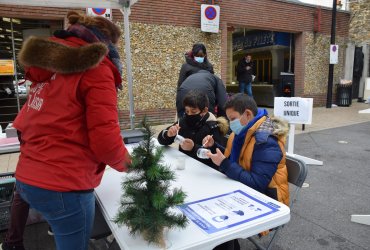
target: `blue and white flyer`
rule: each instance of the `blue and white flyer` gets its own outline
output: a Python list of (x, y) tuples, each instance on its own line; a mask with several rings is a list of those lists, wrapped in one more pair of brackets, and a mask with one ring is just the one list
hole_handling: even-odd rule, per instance
[(277, 204), (260, 199), (258, 197), (254, 197), (240, 190), (237, 190), (232, 192), (184, 204), (178, 207), (186, 216), (204, 231), (209, 234), (210, 234), (248, 222), (249, 222), (276, 212), (281, 208)]

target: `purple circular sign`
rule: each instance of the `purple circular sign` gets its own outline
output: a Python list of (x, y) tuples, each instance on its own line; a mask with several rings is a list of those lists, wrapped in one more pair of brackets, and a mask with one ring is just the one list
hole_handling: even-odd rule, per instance
[(337, 46), (335, 45), (333, 46), (332, 47), (332, 51), (335, 52), (336, 52), (337, 48)]
[(210, 6), (206, 8), (205, 11), (205, 17), (210, 20), (212, 20), (216, 18), (217, 14), (217, 12), (215, 8), (211, 6)]
[(105, 14), (106, 10), (105, 8), (92, 8), (92, 11), (97, 15), (101, 15)]

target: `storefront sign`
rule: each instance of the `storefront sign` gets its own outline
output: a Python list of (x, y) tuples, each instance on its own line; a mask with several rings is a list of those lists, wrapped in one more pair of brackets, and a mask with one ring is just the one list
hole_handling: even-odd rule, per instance
[(330, 45), (330, 64), (337, 64), (338, 62), (338, 54), (339, 46), (337, 45)]
[(289, 123), (300, 124), (312, 124), (312, 116), (313, 100), (312, 98), (290, 97), (275, 97), (274, 102), (274, 115), (286, 119)]
[(243, 36), (239, 37), (235, 37), (233, 40), (233, 51), (242, 50), (267, 46), (278, 45), (289, 46), (290, 38), (290, 34), (288, 33), (281, 32), (265, 31), (261, 31), (259, 32), (247, 33)]
[(220, 6), (216, 5), (212, 5), (202, 4), (201, 7), (201, 31), (205, 32), (218, 33), (219, 31), (220, 10)]
[(9, 59), (0, 59), (0, 75), (14, 75), (14, 61)]
[(99, 8), (87, 8), (86, 11), (87, 15), (96, 16), (100, 16), (104, 17), (108, 19), (111, 19), (111, 9)]

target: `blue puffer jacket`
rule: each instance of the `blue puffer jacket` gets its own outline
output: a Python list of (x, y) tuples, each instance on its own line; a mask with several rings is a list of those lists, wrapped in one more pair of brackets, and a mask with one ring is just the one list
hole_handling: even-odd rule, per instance
[(225, 152), (226, 159), (220, 165), (222, 171), (230, 178), (239, 181), (252, 188), (288, 205), (289, 203), (289, 194), (287, 176), (287, 171), (285, 163), (285, 148), (284, 150), (285, 139), (288, 129), (286, 123), (275, 118), (273, 119), (269, 118), (266, 111), (259, 109), (258, 114), (239, 135), (231, 134), (229, 138)]

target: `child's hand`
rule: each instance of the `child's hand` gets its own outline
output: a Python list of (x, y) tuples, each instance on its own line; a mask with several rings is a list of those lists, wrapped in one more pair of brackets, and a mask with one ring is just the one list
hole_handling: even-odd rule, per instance
[(213, 135), (207, 135), (202, 141), (202, 146), (208, 148), (213, 146), (214, 144), (214, 142)]
[(216, 154), (212, 154), (211, 152), (208, 152), (207, 155), (212, 161), (215, 165), (220, 166), (223, 160), (226, 158), (221, 151), (217, 148), (216, 150)]
[(172, 126), (168, 129), (167, 134), (168, 137), (172, 137), (176, 136), (180, 128), (181, 127), (177, 124)]

